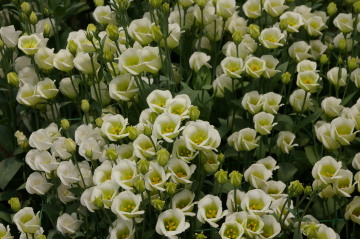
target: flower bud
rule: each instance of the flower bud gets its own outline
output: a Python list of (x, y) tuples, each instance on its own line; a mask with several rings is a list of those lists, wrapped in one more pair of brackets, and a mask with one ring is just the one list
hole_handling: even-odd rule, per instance
[(92, 203), (98, 208), (103, 208), (104, 205), (103, 204), (102, 198), (101, 200), (99, 197), (96, 197), (94, 201)]
[(280, 24), (280, 29), (282, 30), (286, 30), (288, 27), (288, 20), (286, 18), (282, 18), (284, 19), (281, 19)]
[(301, 183), (297, 180), (291, 182), (288, 188), (288, 193), (290, 197), (295, 197), (300, 195), (304, 192), (304, 188), (302, 183)]
[(100, 6), (104, 6), (104, 0), (94, 0), (94, 3), (96, 7)]
[(103, 121), (101, 117), (100, 117), (96, 119), (95, 118), (95, 123), (97, 127), (101, 128), (101, 127), (103, 123)]
[(192, 121), (196, 121), (199, 117), (200, 116), (200, 112), (197, 106), (191, 106), (189, 110), (189, 116)]
[(88, 112), (90, 108), (90, 106), (88, 100), (85, 99), (81, 101), (81, 108), (84, 112)]
[(168, 3), (164, 3), (162, 6), (162, 10), (166, 15), (169, 14), (170, 10), (170, 7)]
[(31, 11), (31, 7), (29, 3), (28, 2), (24, 2), (19, 6), (21, 7), (21, 11), (27, 15), (30, 15)]
[(161, 29), (159, 25), (153, 25), (152, 24), (151, 29), (152, 38), (157, 42), (161, 41), (163, 37), (163, 35), (161, 31)]
[(128, 136), (131, 141), (133, 141), (137, 138), (138, 134), (138, 132), (136, 128), (132, 126), (127, 126), (127, 131), (129, 134), (129, 136)]
[(218, 160), (220, 163), (224, 163), (225, 161), (225, 157), (223, 153), (220, 153), (218, 156)]
[(214, 176), (215, 176), (216, 180), (221, 184), (223, 184), (227, 182), (228, 180), (228, 172), (223, 170), (224, 169), (220, 169), (220, 170), (216, 172)]
[(145, 126), (144, 129), (144, 134), (149, 137), (151, 137), (152, 133), (152, 129), (148, 126)]
[(346, 39), (342, 39), (340, 40), (339, 40), (338, 44), (338, 48), (341, 50), (345, 50), (347, 46), (347, 44)]
[(337, 63), (340, 65), (344, 64), (343, 63), (343, 59), (340, 57), (337, 58)]
[(360, 1), (356, 1), (353, 5), (353, 7), (356, 13), (359, 14), (360, 12)]
[(328, 59), (327, 55), (323, 54), (322, 54), (320, 58), (320, 64), (322, 64), (323, 65), (328, 63)]
[(145, 190), (145, 182), (143, 180), (139, 180), (135, 182), (134, 185), (135, 189), (140, 193), (144, 192)]
[(92, 160), (93, 158), (93, 151), (90, 149), (89, 149), (85, 151), (85, 157)]
[(145, 174), (149, 171), (149, 164), (150, 164), (148, 160), (146, 159), (141, 159), (137, 162), (137, 166), (140, 172), (140, 173)]
[(353, 57), (348, 61), (348, 67), (350, 71), (351, 71), (357, 68), (357, 59)]
[(112, 62), (114, 59), (113, 53), (111, 51), (107, 50), (106, 51), (105, 49), (104, 54), (103, 56), (106, 62)]
[(76, 151), (76, 144), (71, 138), (67, 138), (65, 141), (65, 146), (67, 151), (71, 154), (75, 153)]
[(38, 18), (36, 14), (34, 14), (36, 13), (32, 11), (29, 18), (30, 22), (32, 25), (36, 25), (37, 21), (38, 23)]
[(71, 54), (75, 56), (77, 52), (77, 45), (74, 40), (70, 40), (68, 43), (68, 50), (69, 50)]
[(46, 239), (46, 235), (41, 235), (37, 238), (40, 239)]
[(162, 167), (166, 166), (166, 165), (168, 162), (170, 158), (170, 153), (166, 150), (168, 149), (163, 148), (158, 151), (157, 150), (156, 156), (157, 154), (157, 160), (158, 164), (162, 166)]
[(9, 200), (8, 201), (9, 205), (10, 205), (12, 210), (16, 212), (20, 210), (21, 208), (21, 204), (18, 197), (13, 197)]
[(281, 79), (282, 83), (287, 84), (291, 81), (291, 74), (288, 72), (286, 72), (281, 75)]
[(1, 51), (4, 47), (4, 43), (0, 38), (0, 49)]
[(307, 185), (304, 190), (304, 194), (307, 196), (311, 195), (312, 191), (312, 187), (308, 185)]
[(203, 232), (199, 233), (195, 233), (195, 239), (206, 239), (207, 237), (207, 236), (203, 234)]
[(159, 8), (162, 3), (162, 0), (149, 0), (150, 5), (155, 9)]
[(117, 41), (119, 37), (119, 34), (118, 27), (112, 24), (108, 24), (106, 28), (106, 32), (109, 37), (112, 41)]
[(70, 124), (68, 120), (66, 119), (62, 119), (61, 122), (61, 126), (64, 130), (68, 130), (70, 128)]
[(94, 32), (97, 30), (95, 25), (91, 23), (87, 25), (87, 30), (85, 31), (93, 33)]
[(155, 112), (151, 112), (149, 117), (149, 121), (153, 124), (155, 121), (158, 115), (159, 114)]
[(237, 30), (236, 29), (232, 35), (232, 38), (235, 44), (238, 45), (240, 44), (243, 39), (243, 37), (241, 33), (241, 31)]
[(51, 33), (51, 25), (47, 22), (45, 22), (44, 26), (44, 30), (43, 31), (44, 37), (49, 37)]
[(260, 34), (260, 30), (258, 25), (252, 24), (250, 24), (249, 27), (249, 31), (250, 35), (253, 39), (257, 39), (258, 38)]
[(204, 8), (207, 2), (206, 0), (194, 0), (195, 4), (197, 4), (201, 9)]
[(235, 171), (232, 171), (229, 175), (230, 179), (230, 183), (234, 186), (237, 187), (241, 185), (243, 175), (239, 172), (234, 170)]
[(176, 183), (172, 182), (168, 182), (164, 185), (166, 186), (166, 192), (170, 194), (171, 195), (175, 194), (176, 193), (177, 185)]
[(158, 198), (159, 199), (153, 199), (152, 202), (153, 207), (157, 210), (162, 211), (164, 207), (165, 203), (166, 202), (162, 200)]
[(19, 85), (18, 75), (14, 72), (9, 72), (7, 75), (7, 82), (11, 85), (16, 87), (20, 86)]
[(337, 12), (337, 5), (333, 2), (329, 3), (329, 4), (327, 8), (327, 14), (330, 16), (332, 16), (336, 14)]
[(112, 161), (114, 161), (118, 158), (118, 154), (114, 148), (108, 148), (106, 151), (106, 157)]

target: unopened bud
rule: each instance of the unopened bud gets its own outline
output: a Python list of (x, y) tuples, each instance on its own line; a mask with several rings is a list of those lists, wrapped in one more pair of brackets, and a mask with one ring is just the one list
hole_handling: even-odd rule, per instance
[(333, 2), (329, 3), (329, 4), (327, 8), (327, 14), (330, 16), (332, 16), (336, 14), (337, 12), (337, 5)]
[(106, 62), (112, 62), (114, 59), (113, 53), (111, 51), (107, 50), (106, 51), (105, 49), (104, 54), (103, 56)]
[(284, 18), (280, 20), (280, 26), (279, 26), (281, 30), (286, 30), (288, 26), (288, 20), (285, 18)]
[(220, 170), (216, 172), (214, 176), (215, 176), (216, 180), (221, 184), (223, 184), (227, 182), (228, 180), (228, 172), (223, 170), (224, 169), (220, 169)]
[(152, 133), (152, 129), (148, 126), (145, 126), (144, 129), (144, 134), (149, 137), (151, 137)]
[(67, 47), (70, 53), (75, 56), (77, 52), (77, 47), (78, 49), (77, 45), (74, 40), (70, 40), (68, 43)]
[(347, 46), (347, 44), (346, 39), (340, 39), (338, 43), (338, 48), (341, 50), (345, 50)]
[(76, 143), (70, 138), (66, 138), (65, 143), (66, 150), (71, 154), (74, 154), (76, 151)]
[(0, 49), (1, 51), (4, 47), (4, 43), (0, 38)]
[(70, 127), (70, 122), (66, 119), (62, 119), (61, 122), (61, 126), (64, 130), (68, 130)]
[(103, 6), (104, 6), (104, 0), (94, 0), (94, 3), (96, 7)]
[(312, 187), (308, 185), (307, 185), (304, 190), (304, 194), (307, 196), (311, 195), (312, 191)]
[(200, 8), (204, 8), (206, 5), (207, 1), (205, 0), (194, 0), (195, 4), (197, 4)]
[(158, 116), (158, 113), (154, 112), (151, 112), (149, 116), (149, 121), (153, 124)]
[(356, 58), (352, 57), (348, 62), (348, 67), (351, 72), (353, 70), (356, 69), (358, 64), (357, 65), (358, 60)]
[(356, 13), (359, 14), (360, 12), (360, 1), (356, 1), (353, 5), (353, 7)]
[(98, 128), (102, 128), (101, 127), (103, 123), (103, 119), (100, 117), (95, 119), (95, 123)]
[(145, 189), (145, 184), (143, 180), (139, 180), (135, 182), (134, 185), (134, 186), (137, 191), (138, 192), (140, 193), (145, 191), (146, 187)]
[(92, 32), (95, 32), (97, 30), (95, 25), (91, 23), (87, 25), (87, 30), (86, 31), (94, 33)]
[(304, 188), (302, 183), (300, 182), (298, 181), (300, 180), (296, 180), (291, 182), (288, 188), (288, 193), (290, 197), (296, 197), (300, 195), (304, 192)]
[(250, 35), (253, 39), (257, 39), (258, 38), (260, 34), (260, 30), (259, 26), (254, 24), (250, 24), (249, 27), (249, 31)]
[(197, 106), (191, 106), (189, 110), (189, 116), (192, 121), (196, 121), (199, 117), (200, 116), (200, 112)]
[(328, 59), (327, 55), (323, 54), (322, 54), (320, 58), (320, 64), (322, 64), (323, 65), (328, 63)]
[(114, 148), (110, 148), (106, 149), (106, 156), (109, 160), (114, 161), (118, 158), (118, 154)]
[(43, 30), (44, 37), (48, 37), (46, 38), (50, 37), (51, 31), (51, 27), (49, 23), (50, 22), (45, 22), (44, 27), (44, 32)]
[(85, 157), (91, 160), (92, 160), (93, 156), (93, 153), (91, 149), (89, 149), (85, 151)]
[(162, 211), (164, 207), (165, 203), (166, 202), (162, 200), (158, 198), (159, 199), (153, 199), (152, 202), (153, 207), (157, 210)]
[(99, 208), (103, 208), (104, 205), (103, 204), (102, 200), (98, 197), (97, 196), (93, 202), (92, 202), (95, 206)]
[(155, 9), (159, 8), (162, 3), (162, 0), (149, 0), (150, 5)]
[(240, 172), (236, 171), (232, 171), (229, 175), (230, 179), (230, 183), (234, 186), (236, 187), (240, 186), (242, 182), (242, 178), (243, 176)]
[(36, 13), (32, 11), (29, 18), (30, 22), (32, 25), (36, 25), (37, 21), (38, 23), (38, 18), (36, 14), (34, 14)]
[(41, 235), (37, 238), (40, 239), (46, 239), (46, 235)]
[(9, 72), (7, 75), (7, 82), (11, 85), (17, 87), (19, 86), (19, 82), (18, 75), (14, 72)]
[(343, 60), (342, 57), (339, 56), (337, 59), (337, 62), (339, 65), (343, 64)]
[(225, 155), (222, 153), (221, 152), (218, 156), (218, 160), (220, 163), (224, 163), (225, 161)]
[(128, 136), (131, 141), (133, 141), (137, 138), (139, 134), (137, 129), (135, 127), (131, 126), (127, 126), (127, 131), (129, 134), (129, 136)]
[(281, 79), (282, 83), (287, 84), (291, 81), (291, 74), (288, 72), (286, 72), (281, 75)]
[(137, 166), (140, 172), (140, 173), (145, 174), (149, 171), (149, 164), (150, 164), (148, 160), (144, 159), (140, 159), (137, 163)]
[(12, 210), (15, 212), (19, 211), (21, 208), (21, 204), (18, 197), (13, 197), (9, 200), (8, 201), (9, 205), (10, 205)]
[(168, 15), (170, 11), (170, 7), (168, 3), (166, 1), (162, 6), (162, 11), (167, 15)]
[(152, 37), (154, 40), (154, 41), (158, 42), (162, 40), (163, 36), (163, 32), (162, 34), (161, 29), (159, 25), (152, 25), (151, 28)]
[(204, 234), (203, 233), (203, 232), (199, 233), (195, 233), (195, 239), (205, 239), (208, 237)]
[(232, 38), (235, 44), (238, 45), (240, 44), (243, 38), (241, 31), (237, 30), (236, 29), (232, 35)]
[(88, 100), (85, 99), (81, 101), (81, 108), (84, 112), (88, 112), (90, 108), (90, 106)]
[(156, 156), (158, 164), (162, 166), (162, 167), (166, 166), (166, 165), (168, 162), (170, 158), (170, 153), (166, 150), (168, 149), (163, 148), (159, 150), (158, 150), (156, 154)]
[(117, 41), (119, 37), (119, 31), (118, 27), (112, 24), (108, 24), (106, 28), (106, 32), (109, 37), (112, 41)]
[(25, 14), (29, 16), (31, 13), (31, 7), (29, 3), (28, 2), (24, 2), (19, 6), (21, 7), (21, 11)]
[(177, 188), (177, 184), (173, 182), (168, 182), (165, 184), (166, 188), (166, 192), (171, 195), (175, 194)]

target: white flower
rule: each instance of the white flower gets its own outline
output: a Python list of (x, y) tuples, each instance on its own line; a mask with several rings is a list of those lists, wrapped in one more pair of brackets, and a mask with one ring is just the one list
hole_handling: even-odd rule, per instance
[(232, 16), (236, 9), (236, 1), (234, 0), (218, 0), (216, 3), (217, 14), (226, 19)]
[(78, 149), (79, 154), (87, 160), (96, 160), (100, 158), (101, 154), (101, 147), (103, 144), (103, 142), (99, 141), (92, 137), (91, 137), (81, 142), (81, 143), (79, 146), (79, 151)]
[(284, 43), (279, 42), (285, 38), (285, 35), (281, 33), (280, 29), (276, 27), (271, 27), (273, 28), (266, 28), (261, 31), (259, 38), (259, 40), (266, 48), (271, 49), (277, 48), (284, 45), (282, 44)]
[(28, 176), (26, 183), (26, 191), (31, 194), (42, 195), (43, 195), (48, 192), (48, 190), (54, 185), (52, 184), (47, 182), (47, 181), (44, 175), (38, 172), (34, 172)]
[(120, 238), (129, 239), (133, 239), (135, 235), (135, 228), (133, 225), (133, 221), (129, 221), (123, 220), (120, 218), (118, 218), (109, 229), (110, 231), (109, 239), (116, 239)]
[(91, 85), (90, 89), (91, 97), (94, 100), (100, 103), (101, 103), (102, 107), (104, 107), (111, 103), (111, 99), (109, 93), (108, 85), (103, 81), (105, 80), (101, 80), (101, 81), (96, 83), (96, 84)]
[(57, 170), (57, 174), (61, 181), (64, 185), (69, 186), (74, 183), (76, 183), (80, 181), (80, 176), (79, 172), (74, 164), (70, 161), (62, 161), (58, 167)]
[(183, 135), (185, 139), (186, 145), (188, 149), (193, 151), (200, 150), (208, 151), (211, 150), (215, 150), (220, 144), (221, 138), (219, 133), (214, 126), (210, 125), (208, 121), (197, 120), (196, 122), (192, 121), (188, 123), (183, 131)]
[[(229, 92), (233, 92), (233, 82), (234, 80), (230, 77), (224, 74), (223, 74), (219, 76), (213, 81), (212, 85), (215, 92), (215, 96), (219, 98), (223, 98), (225, 94), (226, 91), (225, 90), (226, 88)], [(238, 86), (238, 82), (234, 83), (234, 87), (236, 87)]]
[(350, 79), (355, 83), (356, 87), (360, 88), (360, 68), (355, 69), (352, 73), (351, 72)]
[(47, 150), (52, 146), (52, 139), (45, 129), (39, 129), (31, 134), (29, 138), (29, 145), (32, 147), (42, 151)]
[(196, 168), (196, 167), (195, 163), (190, 166), (185, 162), (181, 160), (175, 158), (171, 158), (173, 159), (170, 159), (166, 167), (170, 172), (171, 174), (171, 178), (173, 182), (183, 184), (188, 184), (193, 182), (190, 179)]
[(342, 100), (334, 97), (326, 97), (321, 103), (321, 107), (322, 109), (328, 117), (335, 117), (339, 116), (340, 112), (344, 109), (344, 106), (340, 105)]
[(261, 1), (259, 0), (247, 0), (243, 5), (243, 7), (242, 8), (245, 14), (248, 18), (253, 18), (251, 19), (257, 18), (261, 16)]
[(183, 189), (183, 190), (177, 193), (172, 197), (171, 204), (172, 209), (180, 209), (185, 215), (186, 216), (195, 216), (196, 214), (192, 212), (195, 203), (193, 201), (195, 197), (195, 194), (191, 191), (187, 189)]
[(284, 5), (285, 1), (286, 0), (265, 0), (264, 3), (264, 10), (273, 17), (276, 17), (282, 14), (288, 7), (289, 6)]
[[(166, 46), (171, 49), (172, 49), (178, 46), (180, 42), (180, 40), (179, 42), (182, 33), (180, 25), (177, 23), (173, 23), (168, 25), (168, 29), (169, 35), (166, 40)], [(162, 39), (160, 43), (161, 47), (165, 47), (165, 41)]]
[(0, 28), (0, 35), (3, 42), (8, 48), (13, 48), (17, 45), (19, 36), (20, 36), (21, 32), (22, 31), (16, 31), (14, 26), (12, 25), (8, 26), (4, 26)]
[(319, 60), (322, 54), (324, 54), (324, 53), (328, 47), (322, 41), (318, 40), (311, 40), (310, 43), (310, 47), (311, 47), (310, 51), (312, 56), (315, 60)]
[(13, 236), (11, 236), (10, 231), (9, 224), (6, 228), (1, 222), (0, 225), (0, 234), (2, 237), (2, 239), (13, 239)]
[(86, 189), (85, 190), (82, 194), (80, 198), (80, 201), (81, 205), (85, 206), (90, 212), (94, 212), (94, 210), (99, 209), (94, 205), (92, 204), (91, 199), (92, 193), (95, 187), (91, 187)]
[[(306, 92), (302, 89), (297, 89), (290, 95), (289, 100), (290, 105), (291, 105), (296, 112), (302, 112), (307, 110), (311, 104), (310, 99), (311, 94)], [(306, 100), (305, 98), (306, 96)]]
[(137, 218), (144, 214), (144, 211), (139, 210), (140, 208), (140, 204), (142, 200), (140, 195), (137, 195), (130, 191), (124, 191), (120, 193), (114, 198), (111, 208), (111, 211), (119, 217), (124, 220), (128, 221), (132, 219), (133, 218)]
[(149, 158), (155, 155), (156, 151), (157, 143), (156, 138), (152, 137), (152, 139), (151, 139), (143, 134), (141, 134), (133, 141), (134, 152), (137, 157), (141, 159), (145, 158)]
[(172, 156), (183, 161), (188, 162), (194, 159), (198, 153), (198, 151), (193, 151), (189, 150), (186, 146), (186, 142), (184, 138), (185, 137), (181, 137), (175, 141), (173, 145)]
[(49, 78), (44, 78), (44, 80), (38, 82), (36, 86), (37, 93), (42, 97), (46, 99), (51, 99), (55, 98), (58, 93), (59, 90), (57, 89), (55, 84), (54, 81)]
[(326, 123), (320, 121), (315, 124), (315, 132), (318, 139), (323, 144), (326, 149), (333, 150), (337, 149), (341, 146), (340, 145), (336, 140), (335, 137), (335, 133), (330, 123)]
[(327, 74), (327, 78), (331, 84), (332, 84), (337, 87), (341, 87), (346, 85), (347, 77), (347, 72), (346, 68), (333, 67), (333, 68), (328, 71)]
[(153, 136), (158, 138), (159, 139), (163, 139), (167, 142), (172, 143), (174, 138), (175, 138), (179, 135), (180, 131), (184, 129), (184, 127), (180, 127), (181, 125), (181, 118), (179, 115), (170, 113), (163, 113), (157, 117), (153, 125)]
[[(236, 191), (233, 190), (229, 191), (227, 195), (226, 206), (229, 212), (229, 214), (233, 213), (237, 211), (241, 208), (241, 202), (245, 195), (245, 193), (237, 189)], [(235, 194), (236, 192), (236, 195)], [(236, 200), (235, 198), (236, 197)]]
[(117, 165), (112, 168), (111, 177), (111, 179), (115, 182), (122, 188), (125, 190), (131, 190), (133, 186), (133, 185), (136, 181), (140, 180), (140, 174), (138, 174), (135, 162), (133, 162), (127, 159), (122, 159)]
[(299, 32), (299, 28), (304, 25), (303, 18), (300, 14), (295, 12), (287, 11), (280, 16), (280, 22), (284, 21), (288, 24), (287, 25), (286, 31), (291, 32)]
[(307, 60), (303, 60), (299, 62), (298, 63), (296, 67), (296, 71), (299, 73), (302, 72), (311, 71), (316, 72), (317, 67), (317, 63), (313, 61)]
[(355, 139), (356, 133), (359, 131), (354, 132), (355, 127), (355, 123), (353, 120), (347, 119), (343, 117), (338, 117), (331, 121), (331, 125), (333, 130), (334, 130), (335, 138), (341, 145), (348, 145)]
[(140, 61), (144, 66), (144, 71), (149, 72), (153, 74), (157, 73), (162, 67), (161, 54), (159, 53), (159, 49), (158, 47), (154, 47), (146, 46), (141, 51), (141, 56)]
[(183, 232), (191, 226), (188, 222), (185, 222), (185, 216), (183, 212), (179, 209), (170, 209), (161, 213), (158, 218), (156, 225), (156, 232), (161, 235), (163, 235), (171, 239), (178, 239), (177, 235)]
[(112, 165), (110, 161), (108, 160), (106, 160), (99, 166), (94, 170), (93, 179), (93, 181), (95, 185), (99, 185), (108, 181), (112, 180)]
[(22, 51), (27, 55), (33, 55), (38, 51), (40, 47), (44, 47), (46, 44), (47, 40), (44, 39), (42, 35), (38, 34), (34, 34), (26, 36), (21, 36), (18, 40), (18, 48)]
[(92, 124), (88, 124), (88, 125), (83, 124), (78, 127), (75, 132), (75, 142), (79, 145), (86, 139), (92, 137), (98, 140), (101, 138), (99, 128), (95, 128), (94, 130)]
[(256, 79), (258, 78), (265, 72), (266, 68), (266, 61), (260, 58), (254, 57), (249, 57), (245, 62), (245, 67), (246, 73)]
[(253, 119), (255, 130), (259, 133), (263, 135), (267, 135), (270, 134), (272, 129), (277, 123), (273, 123), (274, 117), (274, 115), (265, 112), (261, 112), (255, 115), (254, 115)]
[(339, 176), (333, 184), (334, 189), (337, 194), (343, 197), (351, 197), (351, 195), (350, 194), (354, 192), (355, 188), (355, 183), (353, 183), (353, 174), (350, 170), (340, 169), (337, 175)]
[(344, 33), (348, 33), (352, 31), (353, 31), (354, 25), (354, 20), (351, 13), (346, 14), (344, 13), (339, 13), (335, 19), (333, 20), (333, 24), (341, 31)]
[(277, 113), (279, 109), (283, 104), (280, 104), (281, 100), (282, 100), (282, 96), (273, 92), (269, 92), (261, 96), (263, 102), (262, 105), (262, 109), (267, 113), (273, 114), (277, 114)]
[(360, 171), (360, 153), (356, 153), (352, 161), (352, 167), (357, 170)]
[(295, 42), (289, 47), (288, 52), (290, 56), (291, 57), (299, 62), (309, 58), (311, 56), (308, 52), (311, 47), (304, 41), (299, 41)]
[(35, 215), (33, 208), (29, 207), (25, 207), (17, 212), (13, 217), (12, 219), (15, 224), (16, 225), (18, 230), (23, 233), (35, 233), (40, 227), (40, 215), (39, 217), (40, 212), (39, 212)]
[(107, 209), (111, 208), (114, 199), (118, 194), (119, 187), (111, 181), (109, 180), (105, 182), (94, 187), (90, 199), (92, 203), (93, 204), (99, 207), (103, 207)]
[(226, 75), (232, 78), (241, 78), (241, 74), (244, 70), (244, 64), (242, 59), (240, 58), (233, 57), (229, 56), (231, 57), (226, 57), (222, 60), (220, 64), (223, 71)]
[(94, 11), (92, 15), (94, 17), (95, 21), (99, 23), (104, 26), (105, 26), (110, 23), (116, 23), (115, 14), (115, 12), (111, 11), (111, 9), (109, 5), (105, 5), (107, 6), (97, 6)]
[(304, 26), (310, 36), (318, 36), (322, 35), (322, 32), (320, 32), (326, 28), (326, 26), (324, 20), (322, 17), (318, 16), (312, 14), (312, 15), (305, 19), (304, 22)]
[(280, 198), (273, 201), (270, 207), (277, 217), (279, 218), (281, 217), (284, 222), (285, 227), (288, 227), (291, 222), (291, 219), (295, 217), (294, 216), (290, 209), (293, 209), (293, 203), (290, 199), (290, 201), (287, 200), (287, 197), (280, 197)]
[(260, 164), (256, 163), (257, 164), (252, 164), (244, 173), (244, 179), (251, 184), (254, 188), (258, 188), (262, 187), (267, 184), (266, 183), (267, 180), (272, 177), (272, 171), (267, 169), (264, 164)]
[(19, 86), (22, 87), (26, 84), (31, 84), (29, 85), (35, 86), (39, 80), (38, 76), (33, 66), (26, 66), (20, 70), (19, 71), (18, 76), (19, 82)]
[(20, 87), (16, 96), (16, 99), (18, 103), (28, 106), (34, 106), (40, 102), (41, 101), (41, 97), (37, 94), (36, 87), (30, 84), (27, 83)]
[(281, 181), (276, 181), (270, 180), (272, 181), (267, 181), (266, 184), (261, 187), (262, 190), (275, 200), (285, 196), (287, 195), (283, 194), (284, 191), (286, 187), (286, 184)]
[(200, 222), (204, 223), (206, 222), (210, 224), (210, 226), (217, 228), (219, 226), (216, 222), (228, 214), (227, 210), (223, 211), (222, 207), (222, 203), (219, 197), (208, 194), (204, 197), (198, 202), (198, 207), (197, 218)]
[(225, 29), (231, 33), (232, 35), (236, 30), (239, 31), (240, 31), (243, 36), (248, 32), (247, 20), (246, 20), (242, 17), (239, 16), (235, 14), (233, 14), (230, 18), (229, 17), (225, 23)]
[(277, 141), (277, 145), (283, 153), (289, 154), (289, 150), (290, 152), (293, 148), (294, 147), (299, 145), (297, 144), (293, 144), (293, 142), (295, 139), (295, 134), (289, 131), (281, 131), (279, 134)]
[(230, 135), (227, 141), (230, 146), (235, 148), (236, 151), (250, 151), (254, 149), (258, 146), (257, 142), (259, 139), (259, 137), (256, 137), (256, 130), (249, 128), (244, 128), (239, 131), (234, 133)]
[(337, 162), (333, 157), (329, 156), (325, 156), (315, 163), (312, 170), (312, 174), (313, 178), (321, 180), (322, 183), (326, 184), (334, 182), (339, 178), (338, 173), (341, 167), (342, 163), (341, 161)]
[(142, 45), (147, 45), (153, 41), (152, 35), (151, 32), (151, 23), (149, 19), (145, 17), (144, 18), (131, 21), (131, 22), (128, 28), (128, 32), (131, 38), (133, 39)]
[(66, 140), (66, 138), (65, 137), (61, 137), (54, 141), (51, 147), (51, 153), (56, 157), (58, 157), (62, 159), (63, 160), (68, 160), (70, 157), (71, 159), (72, 154), (67, 151), (65, 142)]
[(223, 223), (219, 231), (219, 233), (222, 239), (232, 238), (237, 239), (241, 239), (243, 234), (244, 234), (244, 229), (242, 225), (236, 221), (228, 221), (224, 223)]
[(51, 173), (51, 172), (56, 170), (59, 164), (58, 162), (57, 164), (55, 157), (52, 155), (47, 151), (41, 151), (37, 153), (35, 157), (34, 164), (35, 168), (37, 168), (37, 170), (46, 172), (47, 173)]
[(119, 114), (115, 115), (111, 115), (109, 114), (103, 117), (103, 123), (101, 127), (101, 132), (111, 141), (116, 141), (120, 139), (124, 138), (128, 136), (128, 134), (126, 130), (126, 127), (128, 120), (123, 117), (123, 116)]
[(275, 68), (279, 62), (279, 60), (273, 56), (271, 55), (263, 55), (262, 54), (261, 59), (265, 61), (266, 65), (266, 68), (263, 74), (263, 75), (265, 78), (269, 78), (273, 77), (276, 73), (280, 72), (279, 70), (275, 70)]
[(179, 115), (181, 117), (181, 121), (182, 120), (189, 118), (189, 109), (191, 105), (191, 101), (188, 95), (186, 94), (178, 94), (180, 95), (176, 95), (173, 99), (170, 99), (166, 100), (165, 111), (170, 113)]
[(62, 79), (59, 84), (59, 89), (62, 94), (69, 98), (74, 99), (78, 96), (79, 90), (80, 80), (77, 78), (74, 79), (74, 78), (67, 77)]
[(262, 229), (261, 238), (268, 238), (266, 239), (274, 238), (281, 233), (281, 225), (273, 215), (265, 215), (261, 217), (262, 222), (263, 220), (264, 226)]
[(345, 215), (344, 214), (345, 219), (349, 220), (349, 219), (358, 224), (360, 224), (360, 216), (358, 212), (359, 212), (360, 208), (360, 198), (359, 196), (355, 196), (353, 200), (346, 206), (346, 210)]
[(100, 66), (100, 65), (97, 60), (97, 54), (93, 54), (91, 57), (89, 53), (79, 52), (76, 56), (73, 61), (75, 68), (84, 74), (91, 75), (96, 73)]
[(62, 203), (67, 204), (67, 203), (72, 201), (77, 200), (77, 197), (71, 192), (68, 190), (72, 187), (68, 186), (64, 185), (65, 184), (60, 184), (60, 185), (57, 189), (57, 194), (59, 198)]
[(241, 204), (241, 208), (245, 211), (251, 214), (262, 215), (263, 215), (272, 211), (269, 209), (272, 199), (269, 195), (266, 194), (263, 190), (259, 189), (253, 189), (249, 191), (248, 191), (242, 199)]
[(36, 53), (35, 52), (34, 58), (36, 65), (41, 69), (48, 71), (52, 69), (53, 67), (53, 61), (55, 57), (55, 54), (53, 53), (54, 49), (50, 49), (46, 47), (40, 47)]
[(161, 113), (165, 111), (167, 100), (173, 99), (170, 91), (166, 90), (165, 91), (161, 90), (153, 90), (148, 96), (146, 100), (150, 108), (159, 113)]
[(66, 72), (70, 72), (74, 67), (73, 59), (74, 59), (73, 55), (67, 50), (65, 49), (61, 49), (55, 56), (53, 60), (53, 66), (59, 70), (62, 71)]
[(73, 234), (77, 231), (78, 231), (80, 227), (83, 222), (82, 221), (77, 219), (77, 214), (75, 213), (73, 213), (70, 215), (66, 213), (64, 213), (57, 219), (57, 223), (56, 226), (57, 230), (63, 234), (63, 235), (68, 234)]
[(305, 91), (312, 93), (316, 93), (319, 87), (319, 85), (318, 81), (320, 80), (320, 75), (313, 71), (305, 71), (303, 72), (298, 73), (297, 78), (296, 84)]
[(200, 68), (204, 66), (208, 68), (211, 68), (211, 65), (208, 63), (207, 63), (210, 59), (211, 57), (208, 55), (202, 52), (195, 52), (190, 56), (189, 61), (190, 68), (197, 72), (201, 69)]
[(241, 103), (244, 109), (248, 111), (252, 114), (256, 114), (257, 113), (261, 110), (263, 102), (262, 95), (261, 95), (256, 91), (246, 92), (242, 100), (242, 103)]
[(151, 191), (156, 190), (162, 191), (166, 191), (164, 187), (166, 182), (171, 175), (172, 174), (168, 173), (166, 175), (164, 168), (162, 167), (158, 164), (151, 161), (150, 164), (150, 168), (148, 172), (146, 173), (144, 178), (146, 190), (147, 189)]

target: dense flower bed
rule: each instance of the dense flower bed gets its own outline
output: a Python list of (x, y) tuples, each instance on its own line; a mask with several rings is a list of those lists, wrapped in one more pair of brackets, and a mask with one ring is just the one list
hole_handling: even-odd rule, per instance
[(156, 0), (65, 1), (64, 0), (2, 1), (0, 16), (0, 189), (0, 238), (42, 239), (47, 238), (143, 238), (255, 238), (319, 238), (323, 239), (358, 238), (360, 231), (360, 98), (359, 38), (360, 24), (360, 1), (350, 0), (332, 2), (289, 0), (180, 0), (176, 1)]

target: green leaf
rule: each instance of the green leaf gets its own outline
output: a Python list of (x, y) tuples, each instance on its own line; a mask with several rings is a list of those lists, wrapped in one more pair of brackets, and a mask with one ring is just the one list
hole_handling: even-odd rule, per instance
[(142, 239), (149, 239), (150, 238), (154, 235), (155, 231), (155, 230), (152, 229), (147, 231), (142, 235)]
[(316, 156), (314, 146), (307, 146), (303, 149), (305, 149), (305, 153), (309, 162), (313, 165), (319, 160)]
[(306, 119), (301, 120), (296, 129), (298, 130), (301, 129), (306, 126), (312, 122), (317, 120), (321, 115), (322, 113), (322, 109), (317, 109), (316, 111), (305, 118)]
[(13, 150), (13, 146), (12, 142), (14, 142), (14, 135), (12, 135), (10, 127), (4, 125), (0, 125), (0, 136), (1, 134), (0, 141), (0, 146), (1, 146), (8, 152), (12, 152)]
[(11, 216), (11, 214), (2, 210), (0, 210), (0, 219), (4, 220), (5, 221), (10, 224), (12, 223)]
[(0, 201), (6, 201), (13, 197), (19, 196), (18, 195), (16, 191), (3, 191), (5, 192), (1, 192), (0, 195)]
[(0, 162), (0, 167), (1, 171), (0, 178), (0, 187), (3, 191), (5, 188), (18, 171), (21, 167), (22, 167), (23, 163), (22, 161), (15, 157), (11, 157), (13, 158), (8, 158)]
[(297, 169), (293, 164), (289, 163), (280, 163), (279, 166), (280, 167), (278, 171), (278, 175), (279, 179), (280, 180), (284, 182), (289, 182), (293, 177), (297, 171)]
[(194, 91), (195, 90), (201, 90), (203, 86), (212, 84), (211, 83), (211, 73), (209, 69), (205, 66), (203, 66), (196, 74), (193, 84)]
[[(351, 99), (354, 99), (354, 97), (358, 92), (356, 89), (355, 91), (348, 95), (342, 100), (341, 104), (344, 106), (346, 106), (347, 102), (348, 104)], [(355, 99), (357, 99), (356, 97)]]
[(274, 122), (278, 123), (276, 124), (278, 125), (274, 126), (274, 129), (278, 131), (292, 131), (294, 127), (294, 123), (291, 117), (287, 115), (284, 115), (278, 114), (276, 117)]
[(201, 88), (204, 90), (209, 90), (213, 88), (212, 85), (205, 85)]

